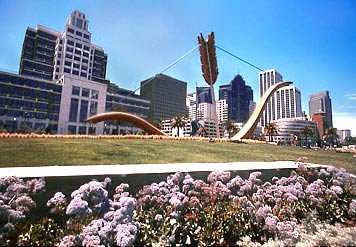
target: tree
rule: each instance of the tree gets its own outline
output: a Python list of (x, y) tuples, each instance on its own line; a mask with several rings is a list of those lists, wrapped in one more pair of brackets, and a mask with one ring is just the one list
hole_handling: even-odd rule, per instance
[(349, 136), (351, 137), (346, 137), (344, 143), (344, 145), (355, 145), (356, 143), (356, 137), (353, 137)]
[(313, 129), (307, 126), (305, 126), (301, 131), (301, 135), (304, 136), (305, 136), (305, 140), (306, 144), (305, 144), (308, 148), (308, 136), (312, 136), (314, 132)]
[(333, 148), (335, 144), (336, 142), (337, 144), (337, 139), (341, 137), (337, 134), (337, 129), (335, 128), (328, 128), (326, 131), (325, 135), (324, 140), (325, 141), (332, 145)]
[(272, 137), (273, 135), (278, 133), (278, 129), (275, 123), (271, 123), (267, 124), (265, 128), (265, 132), (269, 137), (269, 142), (272, 142)]
[(18, 130), (18, 133), (27, 134), (31, 133), (33, 132), (32, 128), (28, 125), (24, 124), (26, 125), (21, 125)]
[(229, 136), (230, 137), (234, 135), (237, 131), (238, 130), (236, 126), (235, 127), (235, 122), (230, 120), (228, 120), (224, 123), (224, 127), (227, 132), (228, 132)]
[(178, 116), (174, 118), (171, 121), (171, 127), (173, 128), (177, 128), (177, 135), (179, 138), (179, 129), (185, 127), (187, 122), (187, 119), (183, 116)]
[(156, 127), (157, 129), (162, 130), (163, 126), (162, 127), (162, 122), (160, 121), (154, 121), (153, 120), (152, 125)]

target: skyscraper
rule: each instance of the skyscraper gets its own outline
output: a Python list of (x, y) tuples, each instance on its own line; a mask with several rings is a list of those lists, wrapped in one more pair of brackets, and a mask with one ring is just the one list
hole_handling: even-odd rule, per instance
[[(283, 81), (282, 75), (275, 70), (276, 69), (270, 69), (272, 70), (268, 70), (259, 73), (259, 81), (260, 97), (273, 85), (275, 84)], [(260, 122), (260, 125), (264, 127), (271, 121), (277, 119), (275, 108), (276, 102), (276, 93), (274, 93), (267, 103), (265, 109), (262, 114)]]
[(309, 116), (313, 116), (316, 113), (320, 112), (324, 112), (325, 114), (325, 124), (324, 129), (332, 128), (333, 127), (332, 116), (332, 108), (331, 99), (329, 95), (329, 91), (322, 91), (324, 92), (317, 93), (310, 96), (309, 105)]
[(102, 48), (91, 43), (91, 34), (88, 30), (88, 20), (86, 20), (85, 14), (75, 9), (68, 18), (65, 26), (62, 32), (55, 31), (38, 24), (36, 29), (28, 28), (24, 39), (19, 72), (22, 75), (26, 75), (51, 80), (57, 80), (63, 74), (93, 81), (102, 82), (106, 83), (105, 79), (107, 62), (107, 57)]
[(231, 82), (227, 85), (220, 86), (219, 91), (219, 100), (225, 99), (227, 100), (228, 110), (228, 119), (236, 122), (240, 122), (245, 123), (249, 119), (251, 102), (253, 102), (253, 91), (250, 86), (247, 86), (241, 75), (238, 74)]
[(276, 106), (275, 110), (276, 114), (276, 119), (291, 118), (303, 117), (303, 114), (301, 106), (301, 94), (299, 89), (294, 86), (289, 86), (280, 89), (276, 91)]
[[(260, 125), (265, 127), (269, 123), (276, 120), (280, 119), (291, 118), (295, 118), (302, 117), (303, 115), (301, 104), (301, 93), (299, 89), (294, 86), (287, 86), (289, 87), (284, 87), (276, 91), (269, 100), (261, 116)], [(275, 84), (283, 81), (282, 75), (275, 70), (276, 69), (273, 69), (258, 73), (259, 74), (260, 96), (262, 96), (269, 88)]]
[(148, 121), (160, 121), (164, 119), (177, 117), (181, 115), (183, 116), (187, 115), (186, 104), (187, 87), (187, 83), (173, 78), (163, 74), (159, 74), (154, 77), (141, 82), (141, 87), (140, 94), (142, 98), (150, 101), (151, 102), (148, 114)]
[[(8, 131), (14, 132), (22, 125), (28, 125), (34, 130), (41, 128), (50, 129), (52, 133), (60, 133), (83, 134), (94, 133), (101, 134), (105, 131), (103, 121), (92, 126), (86, 122), (87, 117), (104, 112), (118, 105), (122, 105), (129, 112), (146, 119), (150, 102), (141, 98), (130, 91), (122, 89), (105, 79), (107, 60), (107, 56), (102, 48), (91, 43), (91, 34), (88, 30), (88, 22), (84, 13), (75, 10), (70, 14), (62, 33), (40, 25), (35, 28), (27, 28), (22, 48), (19, 70), (19, 75), (0, 71), (0, 124), (5, 125)], [(138, 131), (130, 127), (131, 131)]]

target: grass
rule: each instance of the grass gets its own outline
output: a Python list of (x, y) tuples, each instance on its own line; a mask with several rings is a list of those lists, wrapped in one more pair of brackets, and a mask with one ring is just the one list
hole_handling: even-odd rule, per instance
[(308, 157), (308, 162), (312, 163), (337, 166), (345, 168), (351, 173), (356, 174), (356, 160), (351, 153), (339, 153), (333, 150), (312, 150), (299, 147), (291, 147), (260, 144), (249, 144), (222, 142), (211, 143), (204, 141), (170, 140), (115, 139), (30, 139), (4, 138), (0, 140), (0, 167), (33, 166), (72, 165), (129, 164), (160, 163), (228, 162), (271, 161), (291, 160), (295, 161), (302, 156)]

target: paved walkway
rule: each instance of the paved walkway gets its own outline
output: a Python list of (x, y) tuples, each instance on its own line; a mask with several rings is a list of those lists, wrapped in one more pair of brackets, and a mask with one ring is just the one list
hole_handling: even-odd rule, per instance
[[(110, 165), (71, 166), (53, 166), (31, 167), (22, 167), (0, 168), (0, 177), (9, 176), (14, 176), (22, 178), (43, 177), (73, 176), (94, 175), (117, 175), (140, 174), (168, 173), (181, 172), (217, 171), (234, 171), (259, 170), (259, 171), (275, 169), (289, 169), (298, 168), (298, 163), (291, 161), (279, 161), (275, 162), (244, 162), (222, 163), (186, 163), (164, 164), (150, 164)], [(323, 165), (307, 164), (313, 167), (327, 167)]]

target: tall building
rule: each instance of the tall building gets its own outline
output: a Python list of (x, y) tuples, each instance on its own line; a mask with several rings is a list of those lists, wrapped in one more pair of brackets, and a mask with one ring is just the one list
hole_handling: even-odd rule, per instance
[(60, 33), (49, 28), (37, 24), (37, 29), (27, 28), (22, 48), (22, 52), (20, 60), (19, 74), (21, 75), (45, 79), (46, 80), (53, 80), (54, 64), (54, 59), (56, 43), (58, 37)]
[(207, 103), (212, 104), (211, 90), (210, 86), (199, 86), (201, 87), (196, 87), (196, 94), (197, 104), (203, 103)]
[(187, 83), (173, 78), (163, 74), (159, 74), (154, 77), (141, 82), (141, 87), (140, 94), (142, 98), (150, 101), (151, 102), (148, 114), (148, 121), (160, 121), (169, 118), (173, 118), (180, 115), (185, 116), (187, 115), (186, 106)]
[[(302, 108), (301, 103), (301, 93), (299, 89), (294, 86), (287, 86), (289, 87), (284, 87), (276, 91), (267, 102), (265, 109), (262, 114), (260, 122), (260, 125), (264, 127), (271, 122), (276, 120), (288, 118), (298, 118), (303, 116)], [(259, 76), (260, 96), (262, 96), (269, 88), (275, 84), (283, 81), (282, 75), (275, 70), (276, 69), (272, 69), (263, 72), (259, 72)]]
[(62, 32), (55, 31), (38, 24), (36, 29), (28, 28), (24, 40), (20, 64), (19, 74), (26, 75), (51, 80), (58, 80), (63, 74), (93, 81), (101, 82), (105, 81), (107, 61), (107, 56), (101, 47), (91, 43), (91, 34), (88, 30), (88, 21), (83, 13), (75, 10), (70, 15)]
[(197, 107), (197, 103), (196, 94), (195, 92), (193, 93), (188, 93), (187, 95), (186, 102), (186, 106), (188, 110), (188, 118), (192, 120), (195, 119), (196, 119)]
[(341, 143), (345, 142), (345, 141), (347, 137), (351, 137), (351, 130), (347, 129), (342, 129), (344, 130), (337, 130), (337, 134), (339, 137)]
[[(13, 132), (22, 125), (27, 124), (34, 130), (48, 127), (52, 133), (75, 134), (85, 134), (92, 133), (103, 134), (106, 126), (102, 122), (94, 125), (87, 123), (86, 119), (90, 116), (108, 111), (115, 105), (121, 105), (129, 112), (147, 118), (148, 110), (150, 102), (141, 98), (137, 95), (120, 89), (106, 79), (107, 56), (102, 48), (91, 43), (91, 34), (88, 30), (88, 21), (83, 13), (75, 10), (70, 15), (62, 32), (55, 31), (49, 28), (39, 25), (35, 29), (27, 28), (22, 49), (19, 70), (19, 75), (0, 71), (0, 123), (5, 124), (8, 131)], [(130, 126), (133, 132), (136, 130)]]
[(313, 116), (316, 113), (320, 112), (324, 112), (325, 114), (325, 123), (324, 130), (333, 127), (332, 116), (332, 106), (331, 99), (329, 95), (329, 91), (322, 91), (324, 92), (317, 93), (310, 96), (309, 105), (309, 116)]
[(246, 123), (250, 116), (250, 111), (253, 100), (253, 91), (250, 86), (247, 86), (241, 75), (238, 74), (228, 85), (224, 85), (219, 87), (219, 100), (225, 99), (227, 100), (228, 110), (228, 119), (233, 121), (238, 122)]
[(289, 86), (280, 89), (276, 91), (276, 102), (275, 113), (276, 119), (292, 118), (296, 118), (304, 116), (303, 115), (301, 104), (301, 94), (299, 89), (294, 86)]
[(225, 99), (220, 100), (216, 101), (216, 111), (218, 119), (219, 122), (222, 123), (226, 122), (228, 119), (228, 107), (227, 100)]
[(311, 117), (311, 120), (316, 123), (318, 132), (317, 135), (318, 133), (317, 138), (319, 142), (323, 137), (326, 130), (325, 125), (325, 113), (323, 112), (316, 112), (318, 113), (314, 113)]
[[(283, 81), (283, 78), (281, 74), (274, 69), (270, 69), (272, 70), (268, 70), (259, 73), (259, 81), (260, 97), (272, 86), (275, 84)], [(260, 125), (264, 127), (270, 122), (277, 119), (275, 108), (276, 103), (276, 99), (277, 97), (275, 92), (270, 98), (267, 103), (265, 109), (262, 114), (260, 122)]]

